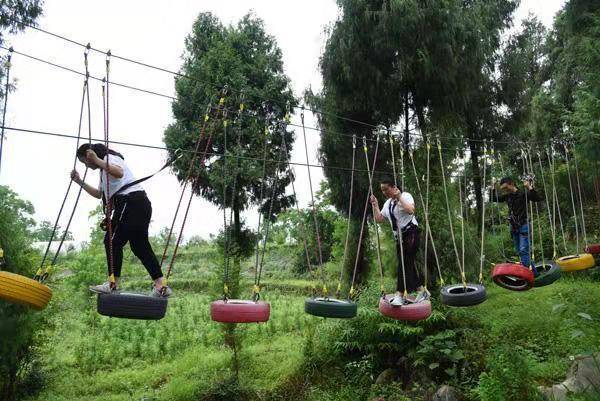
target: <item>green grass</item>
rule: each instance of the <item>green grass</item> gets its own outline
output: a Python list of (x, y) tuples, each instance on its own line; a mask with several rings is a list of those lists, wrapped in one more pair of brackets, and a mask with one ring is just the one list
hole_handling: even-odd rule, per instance
[[(383, 395), (386, 401), (406, 400), (398, 384), (386, 387), (374, 386), (370, 378), (352, 373), (347, 364), (363, 358), (360, 350), (347, 351), (342, 341), (360, 341), (360, 333), (347, 330), (372, 330), (375, 339), (390, 332), (423, 334), (447, 327), (460, 332), (460, 347), (467, 361), (461, 386), (466, 389), (477, 385), (478, 375), (485, 368), (486, 360), (495, 347), (503, 345), (517, 347), (524, 352), (531, 365), (532, 381), (546, 385), (562, 381), (572, 356), (599, 350), (600, 343), (600, 287), (597, 283), (597, 273), (566, 275), (553, 285), (521, 293), (511, 292), (489, 284), (487, 302), (472, 308), (444, 308), (436, 303), (436, 320), (412, 329), (378, 316), (376, 295), (361, 298), (359, 318), (349, 321), (323, 320), (303, 313), (303, 303), (313, 283), (307, 277), (297, 276), (277, 264), (268, 265), (262, 287), (262, 298), (271, 303), (271, 320), (262, 324), (238, 325), (235, 331), (239, 351), (237, 357), (240, 368), (237, 387), (231, 384), (233, 351), (224, 345), (224, 327), (210, 320), (208, 304), (217, 297), (221, 274), (219, 257), (210, 249), (198, 253), (203, 258), (197, 258), (192, 250), (184, 250), (184, 260), (176, 265), (172, 282), (176, 296), (170, 300), (167, 316), (159, 322), (112, 319), (97, 315), (94, 298), (85, 290), (88, 283), (102, 280), (101, 256), (81, 255), (70, 259), (67, 266), (75, 275), (53, 284), (54, 298), (48, 311), (50, 324), (45, 331), (43, 346), (38, 352), (45, 381), (43, 390), (34, 400), (219, 400), (223, 399), (339, 401)], [(126, 254), (124, 289), (148, 290), (148, 279), (145, 270)], [(251, 261), (245, 261), (242, 277), (242, 294), (250, 296), (253, 275)], [(376, 376), (383, 369), (386, 351), (379, 350), (381, 361), (367, 370)], [(316, 356), (307, 351), (310, 344), (318, 351)], [(281, 252), (277, 252), (272, 261), (282, 260)], [(423, 389), (409, 399), (420, 399)], [(373, 325), (361, 328), (360, 324)]]

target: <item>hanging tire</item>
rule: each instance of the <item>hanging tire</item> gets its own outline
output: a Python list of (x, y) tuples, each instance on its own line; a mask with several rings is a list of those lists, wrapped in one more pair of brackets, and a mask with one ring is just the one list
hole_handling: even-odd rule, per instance
[(534, 275), (532, 270), (527, 268), (521, 264), (511, 263), (502, 263), (494, 266), (492, 277), (496, 284), (503, 288), (515, 291), (525, 291), (531, 289), (534, 285)]
[(465, 307), (477, 305), (485, 301), (487, 296), (485, 286), (477, 284), (473, 284), (467, 283), (466, 287), (462, 284), (447, 285), (440, 290), (442, 303), (449, 306), (461, 307)]
[(222, 323), (256, 323), (268, 321), (270, 316), (270, 304), (262, 301), (255, 302), (251, 300), (227, 299), (229, 300), (220, 300), (212, 302), (210, 307), (211, 319), (214, 321)]
[(161, 297), (154, 297), (147, 295), (132, 293), (118, 292), (107, 294), (98, 294), (97, 301), (97, 312), (102, 315), (110, 317), (145, 320), (160, 320), (165, 316), (167, 308), (168, 302), (167, 298)]
[(357, 312), (357, 304), (353, 302), (331, 298), (309, 298), (305, 300), (304, 309), (305, 312), (314, 316), (329, 318), (352, 318), (356, 316)]
[(593, 245), (588, 245), (585, 249), (585, 253), (588, 253), (594, 255), (600, 255), (600, 244), (591, 244)]
[(390, 304), (390, 300), (395, 296), (392, 293), (380, 298), (379, 306), (379, 310), (382, 315), (394, 319), (404, 321), (414, 321), (425, 320), (431, 315), (432, 311), (431, 302), (428, 300), (416, 303), (408, 304), (400, 306), (394, 306)]
[(539, 275), (534, 279), (534, 287), (540, 287), (545, 286), (551, 284), (557, 280), (561, 277), (561, 268), (557, 264), (552, 261), (546, 261), (542, 262), (539, 262), (534, 265)]
[(561, 267), (562, 271), (569, 272), (584, 270), (595, 266), (595, 261), (593, 256), (589, 253), (585, 253), (577, 255), (571, 255), (560, 258), (555, 261)]
[(49, 287), (37, 281), (21, 275), (4, 271), (0, 271), (0, 298), (8, 302), (27, 306), (37, 310), (43, 310), (48, 304), (52, 296), (52, 292)]

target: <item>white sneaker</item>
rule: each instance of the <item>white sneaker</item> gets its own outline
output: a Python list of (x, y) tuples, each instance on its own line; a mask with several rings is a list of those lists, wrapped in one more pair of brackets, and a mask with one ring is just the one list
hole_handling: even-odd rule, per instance
[(401, 306), (405, 304), (405, 302), (400, 292), (396, 292), (394, 297), (390, 300), (390, 304), (393, 306)]
[(94, 286), (90, 286), (89, 289), (92, 292), (99, 294), (108, 294), (114, 292), (118, 291), (117, 290), (116, 288), (112, 289), (109, 282), (108, 281), (104, 283), (99, 285)]
[(162, 297), (167, 298), (173, 294), (173, 292), (171, 288), (167, 286), (163, 286), (160, 290), (155, 287), (153, 287), (153, 289), (150, 295), (150, 296), (155, 297)]
[(422, 291), (417, 294), (417, 295), (414, 302), (417, 303), (425, 301), (430, 299), (430, 295), (428, 291)]

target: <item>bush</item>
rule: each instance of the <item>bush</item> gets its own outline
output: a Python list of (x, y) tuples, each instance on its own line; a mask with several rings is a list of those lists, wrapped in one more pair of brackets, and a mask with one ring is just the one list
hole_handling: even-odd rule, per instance
[(532, 359), (523, 348), (517, 346), (513, 347), (504, 345), (493, 350), (490, 358), (487, 362), (487, 371), (481, 374), (479, 380), (479, 386), (474, 390), (482, 401), (510, 401), (514, 400), (527, 401), (537, 401), (542, 400), (542, 396), (536, 388), (532, 379), (531, 371)]
[[(37, 380), (38, 386), (26, 387), (25, 383), (31, 382), (33, 377), (41, 378), (33, 349), (35, 345), (39, 340), (39, 328), (43, 326), (42, 314), (33, 311), (24, 306), (15, 305), (0, 301), (0, 400), (11, 400), (26, 394), (30, 394), (39, 388), (41, 380)], [(5, 270), (28, 276), (33, 275), (37, 255), (31, 246), (31, 230), (34, 226), (31, 216), (34, 212), (33, 206), (28, 202), (20, 199), (15, 192), (4, 186), (0, 186), (0, 246), (4, 250)]]

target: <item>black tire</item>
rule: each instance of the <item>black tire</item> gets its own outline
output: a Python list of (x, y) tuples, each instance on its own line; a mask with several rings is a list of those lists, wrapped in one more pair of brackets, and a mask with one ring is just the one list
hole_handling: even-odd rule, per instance
[(454, 284), (452, 285), (447, 285), (440, 290), (442, 303), (449, 306), (461, 307), (465, 307), (477, 305), (485, 301), (487, 296), (485, 286), (477, 284), (466, 284), (466, 292), (463, 284)]
[(112, 293), (110, 294), (99, 294), (97, 298), (97, 309), (98, 313), (105, 316), (131, 319), (150, 320), (160, 320), (165, 316), (168, 303), (166, 298), (153, 297), (146, 295), (131, 293)]
[(559, 265), (552, 261), (545, 261), (543, 262), (539, 262), (535, 264), (535, 268), (539, 274), (534, 280), (534, 287), (540, 287), (545, 286), (551, 284), (557, 280), (561, 277), (561, 269)]
[(357, 312), (357, 304), (350, 301), (339, 300), (334, 298), (310, 298), (305, 300), (305, 304), (304, 308), (305, 312), (314, 316), (334, 318), (352, 318), (356, 316)]

